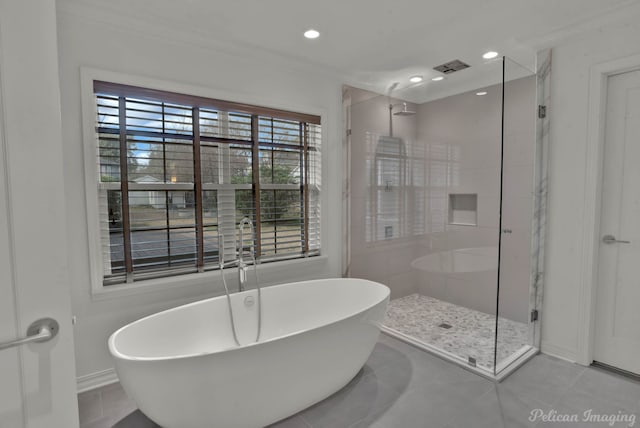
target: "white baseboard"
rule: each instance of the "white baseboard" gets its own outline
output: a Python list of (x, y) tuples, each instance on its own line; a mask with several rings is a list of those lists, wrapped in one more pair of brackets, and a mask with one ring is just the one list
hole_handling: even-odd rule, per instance
[(541, 344), (541, 353), (552, 356), (572, 363), (576, 363), (577, 359), (577, 354), (576, 350), (571, 349), (547, 342), (543, 340)]
[(101, 387), (107, 385), (118, 382), (118, 378), (116, 373), (114, 369), (110, 368), (105, 370), (81, 376), (77, 378), (77, 392), (79, 393), (87, 391)]

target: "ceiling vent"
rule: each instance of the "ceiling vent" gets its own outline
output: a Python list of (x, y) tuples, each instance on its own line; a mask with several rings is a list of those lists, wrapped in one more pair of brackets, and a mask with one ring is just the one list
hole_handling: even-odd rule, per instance
[(450, 74), (460, 70), (462, 70), (470, 67), (469, 65), (459, 60), (453, 60), (444, 64), (434, 67), (434, 69), (444, 74)]

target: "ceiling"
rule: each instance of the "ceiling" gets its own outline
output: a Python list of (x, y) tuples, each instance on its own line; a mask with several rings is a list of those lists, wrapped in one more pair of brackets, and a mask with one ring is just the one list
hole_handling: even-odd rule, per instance
[[(501, 63), (482, 59), (481, 54), (492, 49), (532, 70), (534, 63), (536, 43), (551, 34), (559, 34), (565, 28), (595, 21), (601, 16), (639, 2), (635, 0), (406, 0), (234, 0), (228, 1), (192, 0), (57, 0), (70, 6), (81, 5), (94, 7), (154, 25), (162, 25), (232, 46), (272, 55), (275, 61), (279, 58), (301, 62), (311, 67), (338, 75), (345, 83), (385, 94), (394, 82), (400, 82), (393, 95), (418, 103), (495, 83), (500, 79)], [(441, 82), (432, 82), (430, 78), (439, 74), (433, 67), (457, 58), (472, 66), (451, 75)], [(301, 34), (310, 27), (321, 31), (321, 36), (314, 40), (305, 39)], [(419, 84), (410, 84), (408, 77), (421, 74), (426, 80)], [(515, 72), (517, 67), (510, 62), (508, 70)]]

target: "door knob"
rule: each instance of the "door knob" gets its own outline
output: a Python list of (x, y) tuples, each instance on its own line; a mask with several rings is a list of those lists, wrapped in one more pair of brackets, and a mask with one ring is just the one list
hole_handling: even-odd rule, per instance
[(622, 240), (618, 240), (612, 235), (606, 235), (602, 237), (602, 242), (606, 244), (622, 243), (627, 244), (631, 243), (630, 241)]
[(11, 348), (24, 344), (45, 342), (51, 340), (58, 334), (59, 326), (56, 320), (49, 318), (43, 318), (34, 322), (29, 326), (25, 337), (2, 343), (0, 343), (0, 350)]

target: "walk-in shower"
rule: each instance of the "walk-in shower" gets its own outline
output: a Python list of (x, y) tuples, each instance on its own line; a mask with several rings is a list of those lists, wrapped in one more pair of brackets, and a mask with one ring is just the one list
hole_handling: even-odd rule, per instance
[(537, 328), (539, 293), (536, 285), (538, 266), (539, 226), (541, 175), (538, 169), (540, 148), (536, 141), (536, 75), (504, 57), (477, 66), (473, 80), (469, 69), (438, 82), (429, 81), (403, 89), (393, 84), (393, 97), (345, 86), (344, 97), (346, 127), (347, 211), (348, 249), (345, 256), (345, 276), (369, 278), (391, 287), (391, 301), (384, 324), (384, 331), (489, 376), (500, 378), (538, 349)]

